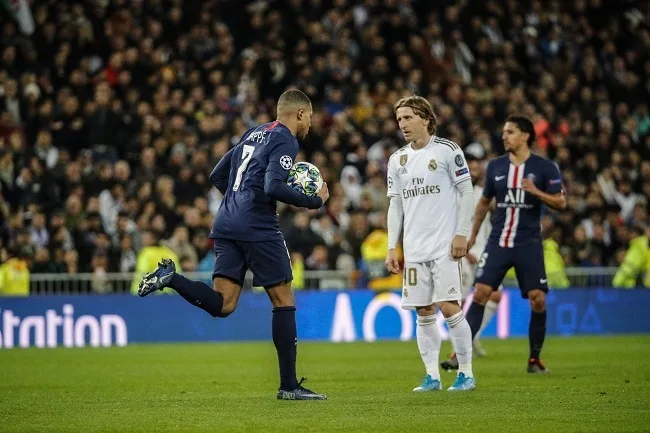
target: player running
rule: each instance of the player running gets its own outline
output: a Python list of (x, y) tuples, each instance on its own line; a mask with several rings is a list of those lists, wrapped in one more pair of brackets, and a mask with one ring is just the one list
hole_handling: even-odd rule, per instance
[(304, 138), (311, 127), (312, 107), (309, 97), (299, 90), (289, 90), (281, 95), (277, 104), (277, 121), (248, 130), (237, 145), (224, 155), (210, 175), (211, 183), (225, 196), (216, 216), (210, 236), (214, 241), (215, 262), (212, 288), (203, 282), (190, 280), (175, 272), (174, 262), (164, 259), (154, 271), (145, 276), (139, 286), (138, 295), (144, 296), (167, 287), (172, 288), (190, 303), (204, 310), (214, 317), (226, 317), (234, 311), (237, 305), (246, 271), (249, 267), (254, 275), (253, 286), (264, 286), (273, 306), (272, 337), (277, 351), (281, 381), (276, 399), (287, 400), (323, 400), (327, 397), (302, 387), (303, 379), (298, 383), (296, 371), (297, 335), (295, 317), (295, 302), (290, 282), (293, 278), (289, 255), (279, 224), (276, 208), (278, 200), (294, 206), (319, 209), (329, 197), (327, 185), (313, 198), (292, 189), (285, 183), (298, 151), (297, 137)]
[[(473, 286), (479, 258), (481, 257), (487, 243), (491, 229), (491, 223), (489, 218), (486, 218), (481, 225), (474, 244), (467, 254), (462, 260), (463, 302)], [(485, 307), (485, 312), (481, 326), (473, 339), (473, 355), (481, 357), (486, 356), (486, 352), (480, 342), (480, 337), (483, 331), (488, 325), (497, 311), (501, 296), (502, 285), (500, 285), (498, 290), (493, 292)], [(485, 178), (485, 171), (480, 161), (476, 159), (468, 159), (468, 164), (474, 189), (474, 197), (477, 205), (482, 195)], [(452, 353), (449, 359), (442, 361), (440, 365), (444, 370), (458, 369), (459, 364), (455, 353)]]
[(502, 282), (507, 271), (514, 266), (522, 297), (529, 299), (532, 311), (529, 327), (530, 351), (527, 372), (532, 373), (548, 373), (540, 358), (546, 331), (546, 306), (545, 295), (548, 291), (545, 272), (540, 221), (541, 208), (544, 204), (554, 209), (563, 210), (567, 205), (558, 168), (552, 161), (532, 154), (529, 146), (535, 141), (535, 132), (532, 122), (524, 116), (509, 116), (503, 128), (503, 139), (507, 154), (494, 159), (488, 164), (483, 194), (476, 208), (471, 235), (468, 244), (470, 250), (476, 242), (480, 227), (487, 213), (492, 199), (496, 198), (496, 208), (492, 217), (492, 230), (486, 247), (478, 263), (473, 301), (467, 313), (467, 318), (474, 337), (481, 326), (487, 301)]
[(476, 385), (472, 370), (472, 352), (471, 331), (460, 307), (462, 293), (460, 260), (467, 252), (466, 237), (469, 231), (473, 205), (473, 190), (469, 172), (462, 150), (454, 142), (435, 136), (437, 120), (430, 103), (419, 95), (400, 99), (393, 107), (401, 130), (409, 143), (391, 156), (388, 163), (388, 195), (390, 199), (388, 214), (388, 252), (385, 264), (390, 272), (399, 273), (401, 269), (396, 248), (404, 223), (403, 242), (405, 260), (402, 299), (403, 308), (417, 310), (417, 343), (427, 373), (423, 383), (414, 389), (415, 393), (442, 389), (438, 365), (441, 338), (436, 322), (436, 311), (439, 307), (450, 329), (451, 339), (460, 363), (457, 376), (449, 391), (474, 389)]

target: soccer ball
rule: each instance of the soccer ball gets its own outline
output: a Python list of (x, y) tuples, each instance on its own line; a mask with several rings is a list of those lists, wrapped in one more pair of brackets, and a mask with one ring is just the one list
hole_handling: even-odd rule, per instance
[(297, 162), (290, 170), (288, 175), (287, 184), (293, 189), (309, 196), (314, 196), (321, 190), (323, 183), (323, 179), (319, 169), (313, 164), (306, 162)]

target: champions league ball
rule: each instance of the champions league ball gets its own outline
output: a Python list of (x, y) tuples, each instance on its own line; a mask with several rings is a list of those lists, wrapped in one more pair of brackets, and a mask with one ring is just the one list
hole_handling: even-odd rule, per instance
[(319, 169), (313, 164), (306, 162), (298, 162), (290, 169), (287, 181), (287, 184), (293, 189), (309, 196), (314, 196), (321, 190), (323, 183), (323, 179)]

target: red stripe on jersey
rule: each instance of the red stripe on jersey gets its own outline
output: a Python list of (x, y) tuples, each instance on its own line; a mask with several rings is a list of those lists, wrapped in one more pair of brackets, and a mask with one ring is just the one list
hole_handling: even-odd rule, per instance
[(265, 131), (268, 131), (274, 128), (278, 125), (279, 122), (278, 121), (274, 121), (274, 122), (268, 125), (265, 129)]

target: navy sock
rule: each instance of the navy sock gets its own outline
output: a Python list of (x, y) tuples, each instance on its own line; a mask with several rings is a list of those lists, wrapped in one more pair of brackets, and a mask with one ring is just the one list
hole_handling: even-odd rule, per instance
[(547, 314), (545, 309), (543, 312), (536, 312), (532, 311), (529, 326), (530, 359), (531, 358), (539, 359), (545, 338), (546, 328), (546, 324)]
[(191, 280), (180, 274), (174, 274), (167, 287), (173, 288), (181, 296), (190, 303), (206, 311), (213, 317), (217, 317), (221, 315), (223, 304), (223, 296), (208, 285), (203, 282)]
[(296, 307), (279, 307), (273, 309), (272, 328), (272, 338), (277, 351), (281, 381), (279, 386), (283, 390), (292, 390), (298, 387), (298, 383), (296, 375), (297, 335), (295, 316)]
[(481, 326), (485, 310), (485, 306), (479, 304), (473, 301), (467, 312), (465, 317), (470, 326), (472, 338), (476, 335)]

